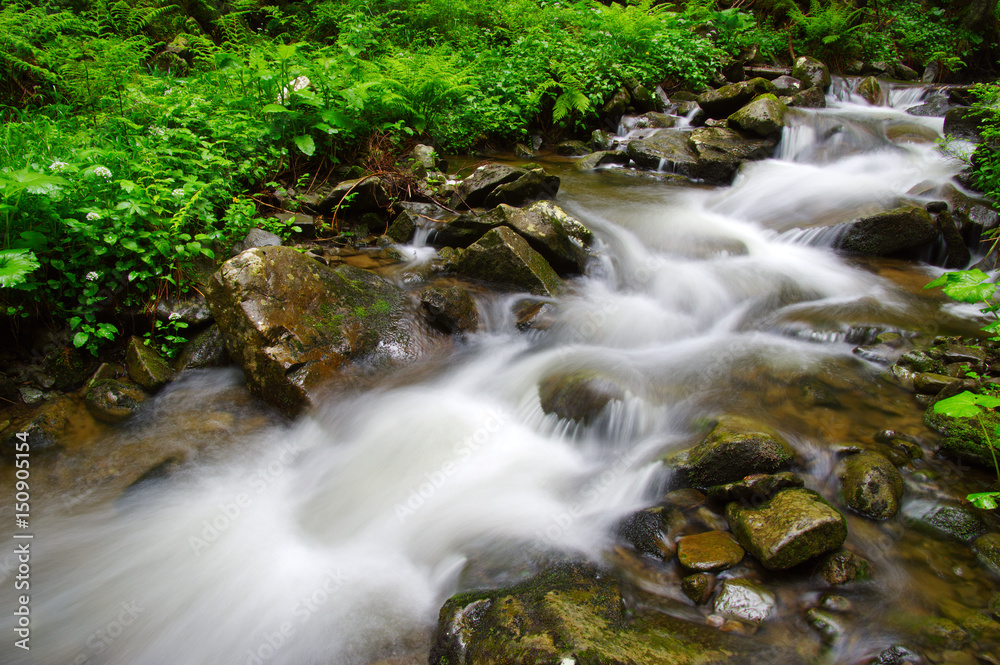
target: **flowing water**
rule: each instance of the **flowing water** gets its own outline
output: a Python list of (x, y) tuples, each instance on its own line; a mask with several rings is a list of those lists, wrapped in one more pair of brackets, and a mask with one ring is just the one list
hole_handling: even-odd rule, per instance
[[(891, 93), (891, 106), (871, 107), (840, 86), (825, 111), (795, 111), (774, 159), (745, 165), (731, 188), (681, 187), (565, 168), (558, 203), (595, 230), (597, 260), (559, 303), (549, 331), (517, 332), (513, 311), (525, 296), (478, 295), (484, 330), (380, 385), (334, 397), (319, 410), (289, 423), (245, 396), (238, 371), (198, 371), (171, 385), (140, 422), (100, 435), (109, 455), (153, 437), (212, 447), (212, 454), (125, 495), (36, 496), (31, 584), (32, 651), (12, 649), (9, 612), (3, 620), (2, 663), (95, 663), (123, 665), (266, 663), (301, 665), (425, 662), (440, 605), (457, 589), (522, 580), (546, 556), (566, 555), (601, 561), (613, 550), (613, 526), (624, 514), (658, 502), (670, 478), (657, 456), (692, 444), (704, 419), (726, 413), (753, 415), (782, 431), (798, 451), (807, 485), (836, 500), (835, 451), (887, 428), (915, 436), (929, 454), (934, 446), (911, 395), (884, 377), (884, 367), (853, 352), (883, 330), (919, 337), (975, 329), (967, 314), (920, 289), (939, 270), (912, 262), (845, 259), (830, 248), (837, 235), (824, 226), (893, 205), (903, 197), (932, 201), (959, 168), (935, 147), (943, 120), (905, 115), (922, 91)], [(943, 598), (982, 608), (996, 582), (973, 562), (967, 547), (929, 541), (902, 528), (900, 518), (877, 524), (849, 516), (850, 545), (876, 567), (875, 581), (844, 592), (856, 605), (845, 636), (822, 661), (856, 663), (913, 634), (912, 617), (935, 613)], [(589, 425), (571, 425), (541, 411), (537, 383), (552, 372), (594, 370), (626, 392)], [(818, 640), (800, 616), (820, 590), (807, 571), (765, 577), (780, 596), (776, 614), (755, 637), (808, 652)], [(961, 476), (938, 463), (918, 461), (906, 473), (909, 500), (962, 496)], [(838, 409), (814, 402), (805, 388), (817, 380), (835, 394)], [(685, 616), (702, 621), (709, 610), (684, 607)], [(428, 251), (412, 247), (415, 275)]]

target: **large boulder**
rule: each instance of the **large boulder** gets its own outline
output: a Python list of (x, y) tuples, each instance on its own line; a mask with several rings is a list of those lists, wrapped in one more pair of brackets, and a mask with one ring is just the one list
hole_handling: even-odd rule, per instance
[(729, 415), (721, 417), (705, 439), (694, 447), (672, 460), (677, 473), (688, 485), (702, 489), (738, 481), (749, 475), (782, 471), (790, 467), (795, 460), (795, 453), (783, 437), (767, 425), (746, 417)]
[(546, 173), (542, 168), (536, 168), (523, 175), (514, 181), (499, 185), (487, 195), (484, 203), (485, 207), (490, 208), (503, 204), (514, 206), (520, 206), (531, 200), (555, 198), (560, 185), (560, 180), (557, 176)]
[(557, 274), (541, 255), (530, 247), (526, 240), (506, 226), (500, 226), (491, 230), (461, 253), (452, 264), (453, 269), (461, 275), (511, 287), (539, 295), (556, 296), (563, 292), (564, 286)]
[(688, 141), (697, 158), (697, 167), (691, 177), (713, 184), (729, 184), (742, 162), (765, 159), (772, 156), (777, 143), (774, 138), (763, 138), (752, 136), (727, 128), (720, 127), (710, 128), (706, 127), (693, 130)]
[(853, 511), (870, 519), (883, 520), (893, 517), (898, 511), (903, 490), (903, 481), (902, 476), (890, 460), (880, 453), (872, 451), (863, 451), (845, 458), (838, 464), (837, 473), (841, 483), (841, 489), (845, 503)]
[(877, 106), (881, 104), (883, 97), (883, 90), (879, 80), (872, 76), (868, 76), (859, 82), (857, 88), (858, 94), (864, 98), (869, 104)]
[(411, 348), (411, 336), (406, 322), (407, 294), (377, 275), (346, 265), (333, 270), (287, 246), (251, 249), (226, 262), (210, 279), (206, 293), (212, 313), (225, 336), (230, 356), (244, 369), (250, 390), (288, 413), (295, 413), (312, 402), (318, 390), (348, 363), (374, 354), (380, 348), (384, 354), (405, 352)]
[(563, 564), (552, 567), (516, 586), (494, 590), (464, 592), (451, 597), (440, 610), (438, 628), (429, 661), (432, 665), (498, 665), (510, 663), (585, 663), (589, 665), (639, 665), (647, 663), (662, 663), (666, 665), (702, 665), (777, 662), (787, 655), (753, 641), (740, 639), (663, 613), (628, 613), (619, 585), (611, 575), (586, 564)]
[(845, 517), (817, 493), (806, 489), (790, 489), (779, 493), (757, 508), (734, 502), (727, 505), (726, 514), (732, 531), (741, 545), (768, 569), (781, 570), (793, 567), (823, 553), (839, 548), (847, 538), (847, 527)]
[(688, 143), (689, 133), (666, 130), (660, 130), (647, 137), (630, 141), (626, 149), (627, 155), (641, 168), (657, 170), (667, 170), (682, 174), (693, 169), (698, 160)]
[(500, 186), (517, 180), (528, 173), (527, 169), (496, 163), (490, 163), (479, 167), (471, 174), (463, 180), (452, 197), (450, 203), (451, 208), (471, 208), (483, 206), (488, 195)]
[(317, 212), (324, 215), (332, 214), (336, 210), (338, 215), (348, 211), (357, 214), (387, 208), (392, 201), (389, 192), (388, 184), (378, 177), (374, 176), (366, 176), (361, 178), (346, 180), (339, 183), (320, 200), (314, 207)]
[(753, 135), (764, 137), (774, 136), (782, 131), (788, 108), (772, 94), (766, 94), (758, 97), (728, 117), (728, 122), (731, 128), (748, 132)]
[(749, 80), (724, 86), (716, 90), (707, 92), (699, 96), (697, 100), (699, 105), (710, 118), (725, 119), (759, 95), (776, 91), (774, 84), (763, 78), (755, 78)]
[(818, 86), (824, 89), (830, 86), (831, 82), (831, 77), (829, 69), (824, 63), (808, 56), (802, 56), (796, 60), (793, 67), (791, 76), (798, 79), (803, 82), (806, 87)]
[(982, 141), (982, 137), (980, 133), (980, 125), (983, 117), (968, 107), (959, 107), (946, 112), (943, 131), (946, 136), (978, 143)]
[(938, 238), (939, 232), (930, 214), (923, 208), (911, 205), (905, 205), (895, 209), (850, 222), (837, 244), (837, 248), (847, 253), (867, 256), (890, 257), (915, 257)]

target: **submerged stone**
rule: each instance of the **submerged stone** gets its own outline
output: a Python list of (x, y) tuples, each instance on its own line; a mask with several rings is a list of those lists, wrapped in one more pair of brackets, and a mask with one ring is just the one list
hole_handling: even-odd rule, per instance
[(545, 413), (553, 413), (562, 418), (579, 421), (588, 424), (612, 401), (624, 399), (621, 387), (594, 371), (582, 370), (577, 372), (555, 374), (543, 379), (539, 385), (539, 396), (542, 408)]
[(940, 540), (950, 540), (955, 542), (968, 543), (976, 539), (986, 531), (986, 526), (982, 519), (973, 511), (962, 506), (936, 503), (924, 499), (906, 504), (903, 513), (904, 521), (910, 527)]
[(697, 573), (682, 578), (681, 583), (682, 590), (687, 597), (697, 605), (702, 605), (708, 602), (714, 589), (715, 581), (715, 577), (708, 573)]
[(591, 154), (574, 163), (574, 169), (578, 171), (591, 171), (603, 165), (612, 164), (627, 165), (630, 159), (627, 153), (621, 150), (603, 150)]
[(806, 621), (820, 636), (821, 640), (826, 644), (831, 645), (837, 642), (844, 633), (845, 628), (843, 619), (826, 610), (815, 608), (811, 608), (806, 613)]
[(905, 205), (889, 211), (869, 216), (848, 224), (846, 232), (842, 235), (837, 245), (838, 249), (853, 254), (883, 257), (914, 257), (936, 240), (939, 232), (928, 212), (921, 207)]
[(719, 531), (712, 531), (705, 533), (681, 537), (677, 542), (677, 554), (679, 562), (687, 569), (702, 572), (718, 572), (735, 566), (743, 559), (744, 551), (730, 533)]
[(817, 493), (806, 489), (790, 489), (778, 493), (759, 508), (744, 507), (734, 502), (727, 505), (727, 517), (732, 531), (741, 545), (758, 559), (766, 568), (774, 570), (787, 569), (841, 546), (847, 537), (847, 529), (845, 517)]
[(96, 419), (113, 424), (123, 421), (133, 414), (147, 398), (146, 394), (136, 386), (111, 379), (102, 379), (91, 384), (86, 391), (85, 402), (88, 410)]
[(990, 533), (979, 537), (974, 542), (972, 548), (978, 559), (984, 566), (995, 574), (1000, 576), (1000, 534), (996, 533)]

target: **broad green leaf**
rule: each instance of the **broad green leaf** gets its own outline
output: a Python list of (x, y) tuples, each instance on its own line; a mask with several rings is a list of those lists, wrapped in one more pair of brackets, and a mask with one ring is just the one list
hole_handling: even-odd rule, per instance
[(984, 492), (982, 493), (975, 493), (967, 495), (966, 499), (979, 508), (990, 510), (998, 508), (997, 498), (1000, 497), (1000, 492)]
[(27, 249), (8, 249), (0, 251), (0, 288), (9, 287), (25, 282), (27, 274), (40, 267), (34, 253)]
[(301, 152), (302, 152), (307, 156), (313, 156), (316, 148), (313, 138), (308, 135), (295, 136), (293, 140)]
[(21, 240), (23, 243), (23, 247), (35, 251), (41, 250), (48, 244), (47, 236), (36, 231), (24, 231), (20, 233)]
[(953, 417), (977, 417), (981, 412), (981, 407), (992, 408), (1000, 406), (1000, 398), (988, 395), (981, 395), (965, 391), (959, 394), (935, 403), (933, 408), (934, 412)]
[(991, 298), (997, 289), (996, 284), (987, 281), (990, 276), (978, 269), (948, 272), (929, 283), (924, 288), (942, 287), (942, 291), (951, 298), (964, 302), (973, 303), (985, 301)]
[(286, 113), (290, 111), (287, 108), (279, 104), (270, 103), (263, 107), (262, 111), (265, 113)]
[(89, 334), (83, 331), (76, 333), (73, 339), (74, 346), (78, 348), (82, 346), (86, 343), (89, 338)]

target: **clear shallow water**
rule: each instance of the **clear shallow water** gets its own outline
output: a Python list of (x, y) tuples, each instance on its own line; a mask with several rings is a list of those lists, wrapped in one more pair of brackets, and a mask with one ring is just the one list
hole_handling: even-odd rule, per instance
[[(623, 182), (610, 173), (577, 174), (566, 168), (558, 202), (594, 230), (597, 239), (595, 264), (561, 301), (552, 330), (522, 334), (514, 328), (515, 296), (480, 296), (485, 329), (450, 352), (417, 362), (418, 370), (360, 393), (336, 395), (321, 409), (290, 424), (251, 404), (241, 406), (238, 420), (259, 419), (208, 459), (120, 499), (95, 493), (71, 504), (53, 495), (39, 501), (32, 579), (33, 649), (29, 657), (0, 644), (2, 662), (142, 664), (315, 663), (425, 662), (440, 604), (459, 587), (520, 580), (546, 552), (603, 560), (612, 548), (611, 527), (622, 515), (658, 501), (668, 476), (656, 456), (694, 443), (697, 420), (731, 412), (752, 415), (778, 427), (800, 452), (807, 485), (835, 497), (835, 447), (890, 428), (930, 440), (909, 395), (881, 377), (881, 368), (854, 355), (859, 330), (896, 330), (928, 336), (961, 327), (938, 300), (920, 290), (936, 269), (889, 261), (849, 261), (829, 250), (830, 237), (809, 230), (892, 204), (919, 184), (926, 200), (958, 170), (929, 143), (886, 138), (893, 128), (909, 122), (923, 131), (940, 132), (940, 119), (915, 119), (896, 108), (873, 108), (845, 94), (829, 110), (796, 113), (775, 158), (743, 167), (732, 188), (684, 188)], [(827, 662), (853, 662), (907, 636), (898, 609), (917, 615), (933, 611), (942, 594), (982, 606), (994, 581), (955, 546), (924, 543), (894, 522), (876, 525), (850, 516), (851, 545), (874, 562), (878, 581), (859, 592), (851, 635), (829, 654)], [(240, 377), (230, 372), (204, 372), (174, 386), (145, 424), (107, 435), (110, 446), (131, 446), (147, 435), (192, 440), (206, 433), (189, 425), (215, 394), (239, 390)], [(542, 412), (536, 385), (549, 374), (578, 369), (596, 370), (626, 393), (589, 426), (570, 425)], [(818, 593), (813, 579), (773, 577), (781, 599), (777, 616), (757, 635), (778, 644), (816, 643), (801, 619), (801, 607)], [(965, 492), (946, 468), (937, 482), (909, 481), (911, 497), (959, 496)], [(843, 407), (833, 410), (810, 404), (799, 386), (815, 376), (835, 390)], [(920, 101), (913, 93), (891, 97), (903, 106)], [(424, 249), (412, 251), (416, 271), (427, 261)]]

